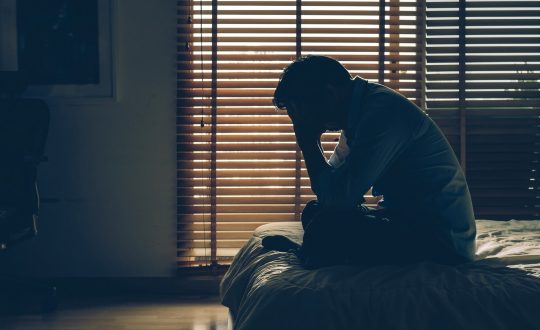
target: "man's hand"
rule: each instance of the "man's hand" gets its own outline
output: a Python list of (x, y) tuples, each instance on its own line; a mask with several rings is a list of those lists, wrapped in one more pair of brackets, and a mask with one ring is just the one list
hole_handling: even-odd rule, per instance
[(314, 144), (312, 143), (318, 144), (320, 140), (321, 136), (325, 131), (324, 129), (313, 126), (308, 123), (301, 122), (299, 123), (293, 123), (294, 132), (298, 143), (301, 148), (307, 144)]
[(293, 124), (293, 127), (298, 144), (301, 148), (307, 144), (315, 143), (319, 143), (321, 135), (327, 130), (317, 123), (312, 120), (301, 118), (293, 114), (295, 113), (290, 112), (289, 115)]
[(291, 118), (297, 142), (302, 152), (308, 173), (311, 180), (312, 189), (317, 195), (316, 186), (317, 179), (322, 172), (331, 168), (324, 155), (320, 140), (321, 136), (326, 130), (321, 124), (313, 123), (315, 121), (294, 115), (298, 112), (288, 111), (289, 117)]

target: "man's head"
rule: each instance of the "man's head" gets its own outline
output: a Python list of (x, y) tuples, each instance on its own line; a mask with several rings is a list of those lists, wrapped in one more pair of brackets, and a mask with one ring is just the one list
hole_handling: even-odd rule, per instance
[(297, 59), (284, 69), (274, 95), (273, 103), (277, 109), (286, 110), (293, 121), (298, 120), (308, 121), (311, 125), (315, 125), (328, 130), (336, 130), (345, 128), (346, 117), (351, 83), (351, 75), (337, 60), (324, 56), (309, 55)]

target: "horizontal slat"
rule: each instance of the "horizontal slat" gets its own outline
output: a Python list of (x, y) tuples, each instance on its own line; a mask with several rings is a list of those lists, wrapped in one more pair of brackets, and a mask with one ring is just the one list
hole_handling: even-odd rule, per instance
[[(291, 47), (290, 53), (268, 53), (254, 54), (242, 52), (228, 53), (220, 53), (218, 56), (218, 60), (228, 61), (245, 60), (249, 60), (254, 61), (258, 60), (263, 61), (292, 61), (295, 57), (295, 48)], [(378, 61), (378, 54), (364, 54), (334, 53), (330, 55), (337, 60), (346, 62), (349, 61), (357, 62), (372, 61)], [(177, 52), (177, 57), (200, 61), (201, 58), (199, 54), (195, 55), (191, 55), (191, 50), (186, 51), (184, 47), (181, 47)], [(410, 55), (404, 54), (399, 57), (405, 61), (416, 61), (416, 55)], [(202, 56), (202, 60), (206, 62), (211, 60), (211, 56), (204, 54)]]
[[(474, 49), (474, 47), (484, 47), (484, 45), (496, 45), (516, 47), (521, 47), (521, 45), (531, 44), (535, 44), (539, 42), (540, 38), (536, 37), (514, 36), (483, 36), (479, 38), (475, 37), (467, 37), (465, 40), (467, 50)], [(449, 49), (449, 47), (459, 47), (459, 41), (458, 36), (450, 36), (452, 37), (440, 38), (429, 38), (428, 42), (430, 46), (435, 44), (438, 47), (447, 46), (443, 49)], [(414, 42), (414, 38), (412, 41), (409, 42)]]
[[(217, 212), (222, 213), (252, 213), (256, 212), (267, 213), (295, 213), (295, 206), (293, 202), (292, 204), (282, 205), (268, 205), (262, 204), (240, 205), (217, 205), (216, 208)], [(184, 212), (190, 212), (199, 213), (203, 212), (210, 213), (210, 206), (186, 205), (177, 205), (177, 213)]]
[[(193, 241), (189, 239), (185, 240), (186, 239), (178, 239), (176, 244), (188, 244), (190, 248), (205, 248), (205, 246), (208, 250), (208, 255), (210, 255), (210, 242), (200, 241)], [(242, 239), (244, 240), (224, 240), (220, 241), (219, 246), (221, 248), (238, 248), (242, 247), (245, 243), (247, 239)]]
[[(540, 99), (540, 92), (532, 90), (528, 91), (517, 90), (495, 91), (478, 91), (470, 90), (465, 92), (465, 97), (469, 99), (481, 98), (492, 99), (507, 99), (512, 98), (517, 99), (514, 101), (519, 101), (519, 99)], [(438, 91), (434, 90), (429, 92), (429, 97), (438, 98), (450, 98), (457, 97), (456, 92), (452, 91), (451, 92), (445, 91)]]
[[(256, 169), (240, 169), (236, 170), (218, 169), (217, 177), (221, 178), (244, 177), (252, 177), (256, 178), (271, 177), (287, 177), (294, 178), (296, 169), (291, 167), (286, 169), (266, 169), (263, 171)], [(197, 169), (183, 170), (178, 170), (180, 177), (200, 177), (201, 179), (205, 178), (207, 185), (209, 182), (209, 168), (206, 167), (202, 170)], [(487, 175), (492, 175), (496, 177), (500, 177), (500, 180), (506, 180), (506, 178), (514, 179), (524, 178), (523, 174), (514, 172), (504, 173), (505, 172), (498, 173), (496, 168), (492, 168), (491, 173), (484, 173)], [(304, 167), (301, 171), (303, 177), (307, 177), (307, 172)], [(530, 178), (533, 172), (528, 171), (525, 177)], [(470, 170), (474, 173), (474, 168)], [(495, 135), (490, 138), (495, 138)]]
[[(248, 16), (230, 18), (220, 17), (217, 19), (218, 26), (237, 25), (251, 25), (255, 24), (260, 25), (272, 25), (295, 24), (294, 17), (264, 18), (253, 15)], [(341, 19), (332, 17), (328, 18), (317, 18), (306, 16), (302, 17), (302, 24), (303, 26), (311, 24), (314, 25), (321, 25), (326, 24), (334, 26), (345, 25), (350, 25), (355, 27), (364, 26), (369, 26), (378, 25), (378, 19), (372, 18), (357, 17), (351, 18), (343, 18)], [(385, 25), (390, 27), (395, 26), (411, 25), (411, 20), (388, 20)], [(192, 22), (196, 26), (202, 24), (211, 24), (210, 19), (205, 18), (201, 20), (197, 15)], [(519, 20), (524, 24), (533, 22), (533, 20)], [(320, 14), (324, 16), (324, 12)]]
[[(294, 35), (274, 35), (276, 34), (266, 35), (262, 34), (246, 36), (239, 36), (223, 34), (218, 34), (218, 43), (220, 44), (220, 48), (225, 47), (230, 43), (239, 43), (243, 42), (260, 43), (278, 43), (282, 44), (293, 43), (297, 40)], [(311, 36), (310, 34), (302, 35), (302, 42), (305, 43), (329, 44), (334, 42), (338, 43), (349, 44), (365, 43), (378, 44), (378, 37), (372, 36), (373, 37), (366, 36), (362, 34), (353, 36), (336, 34), (328, 36)], [(414, 43), (417, 38), (411, 37), (402, 37), (390, 35), (386, 41), (389, 43), (394, 43), (398, 42), (405, 43)], [(202, 42), (210, 42), (212, 37), (206, 36), (202, 38)], [(199, 47), (201, 38), (194, 39), (194, 45)]]
[[(267, 223), (265, 222), (250, 222), (246, 221), (242, 222), (223, 222), (218, 218), (221, 221), (217, 223), (217, 231), (224, 232), (236, 232), (247, 231), (252, 233), (256, 228)], [(178, 234), (185, 233), (190, 234), (190, 232), (195, 231), (205, 231), (209, 232), (209, 226), (208, 219), (206, 223), (192, 223), (178, 226), (177, 231)], [(293, 219), (289, 221), (295, 221)]]
[[(245, 179), (252, 178), (277, 178), (293, 180), (295, 176), (295, 167), (291, 166), (287, 167), (281, 167), (267, 168), (262, 172), (269, 172), (274, 174), (274, 176), (255, 173), (261, 169), (257, 167), (253, 168), (235, 169), (221, 169), (222, 171), (218, 177), (222, 179), (237, 178)], [(209, 173), (208, 163), (199, 168), (192, 163), (185, 163), (178, 165), (179, 170), (178, 171), (179, 179), (178, 184), (181, 186), (199, 183), (198, 185), (208, 185), (209, 179), (210, 178)], [(192, 183), (183, 180), (188, 180), (191, 179), (195, 179)], [(183, 165), (187, 165), (182, 170)], [(308, 178), (307, 171), (305, 177)]]
[[(480, 11), (480, 10), (465, 10), (465, 16), (468, 20), (466, 24), (468, 25), (471, 19), (480, 18), (491, 18), (491, 19), (504, 17), (505, 18), (510, 18), (515, 19), (519, 21), (522, 17), (536, 17), (540, 16), (540, 10), (534, 10), (539, 8), (535, 8), (529, 5), (532, 8), (522, 9), (512, 9), (512, 8), (504, 10), (488, 10), (484, 9)], [(459, 11), (428, 11), (427, 16), (431, 18), (448, 17), (456, 17)], [(483, 8), (491, 8), (487, 6)]]
[[(517, 129), (513, 128), (509, 128), (499, 131), (491, 129), (491, 130), (480, 128), (472, 128), (468, 127), (471, 139), (468, 144), (468, 148), (474, 154), (469, 158), (470, 162), (474, 159), (489, 159), (493, 160), (498, 159), (503, 160), (511, 155), (514, 160), (521, 160), (535, 157), (534, 151), (540, 150), (539, 145), (530, 144), (523, 146), (516, 144), (509, 144), (506, 148), (502, 146), (497, 150), (498, 143), (490, 146), (485, 143), (482, 143), (475, 147), (474, 134), (483, 135), (487, 132), (495, 132), (496, 135), (509, 134)], [(296, 159), (296, 153), (292, 151), (288, 153), (272, 153), (268, 155), (264, 152), (251, 152), (239, 154), (232, 153), (220, 154), (217, 156), (218, 162), (222, 160), (246, 160), (244, 161), (279, 160), (292, 161)], [(197, 154), (184, 154), (180, 157), (183, 161), (190, 160), (202, 160), (209, 161), (212, 153), (208, 152), (203, 155)], [(531, 132), (532, 136), (539, 130), (526, 129), (522, 129)], [(333, 151), (328, 150), (325, 154), (327, 160)], [(286, 163), (293, 167), (292, 163)], [(490, 156), (483, 155), (488, 153)]]
[[(294, 50), (294, 43), (284, 44), (286, 43), (269, 43), (267, 44), (260, 44), (248, 45), (244, 44), (236, 45), (225, 44), (220, 46), (220, 51), (227, 52), (253, 52), (257, 51), (261, 52), (265, 51), (268, 52), (289, 51)], [(330, 44), (322, 45), (313, 45), (313, 43), (308, 45), (303, 44), (301, 49), (305, 52), (341, 52), (345, 53), (364, 52), (378, 52), (378, 45), (334, 45)], [(416, 52), (416, 46), (394, 46), (392, 45), (384, 48), (389, 52)], [(533, 52), (537, 51), (540, 47), (530, 46), (521, 46), (514, 51), (524, 51)], [(206, 45), (200, 46), (195, 44), (192, 49), (195, 51), (211, 51), (211, 45)], [(436, 49), (436, 53), (445, 53), (452, 52), (452, 47), (441, 47), (441, 50)], [(496, 48), (490, 47), (481, 47), (487, 52), (491, 52)]]
[[(217, 161), (224, 160), (288, 160), (292, 160), (296, 158), (296, 154), (294, 150), (286, 152), (270, 152), (266, 151), (242, 152), (235, 152), (217, 153)], [(200, 159), (201, 160), (210, 160), (211, 156), (211, 152), (207, 152), (203, 154), (199, 153), (188, 153), (182, 154), (182, 157), (180, 157), (183, 161), (188, 160)], [(328, 150), (325, 154), (327, 158), (331, 155), (332, 151)]]
[[(465, 4), (467, 8), (502, 8), (523, 7), (527, 7), (534, 6), (539, 7), (539, 4), (533, 1), (506, 0), (507, 1), (469, 1)], [(429, 9), (437, 9), (452, 8), (456, 9), (459, 8), (459, 1), (427, 1), (425, 6)]]
[[(510, 98), (506, 99), (486, 98), (466, 99), (464, 106), (470, 109), (480, 110), (485, 109), (485, 110), (510, 108), (510, 107), (523, 110), (538, 110), (537, 104), (539, 99), (535, 98), (511, 99), (512, 94), (509, 93)], [(428, 104), (428, 110), (438, 108), (457, 108), (458, 106), (457, 97), (453, 97), (455, 100), (443, 100), (435, 98), (428, 98), (427, 102)]]
[[(495, 35), (499, 36), (510, 35), (536, 35), (540, 34), (540, 28), (531, 26), (532, 27), (516, 27), (509, 27), (502, 29), (484, 28), (466, 29), (466, 37), (475, 36), (491, 36)], [(427, 37), (431, 40), (438, 38), (442, 36), (450, 36), (455, 37), (458, 33), (458, 26), (454, 25), (446, 28), (434, 29), (430, 29)]]
[[(480, 144), (503, 143), (518, 145), (522, 143), (530, 143), (536, 141), (534, 135), (528, 134), (501, 134), (495, 130), (490, 134), (484, 134), (470, 135), (475, 137)], [(219, 146), (220, 151), (248, 151), (258, 152), (282, 150), (285, 151), (292, 151), (296, 150), (296, 142), (291, 142), (278, 145), (268, 144), (260, 144), (236, 143)], [(179, 160), (183, 160), (187, 153), (194, 151), (202, 151), (209, 152), (211, 148), (207, 145), (200, 145), (187, 144), (183, 145), (179, 145), (177, 155)], [(459, 132), (459, 122), (456, 118), (455, 127), (451, 126), (441, 127), (447, 138), (452, 142), (453, 139), (457, 140), (456, 136)], [(184, 162), (178, 166), (194, 166), (199, 168), (208, 166), (207, 162), (200, 163)], [(326, 151), (333, 150), (334, 142), (322, 145)], [(435, 122), (439, 121), (435, 117)]]
[[(530, 53), (535, 54), (540, 52), (540, 46), (536, 45), (530, 46), (531, 45), (509, 44), (504, 45), (504, 53)], [(497, 46), (493, 46), (473, 45), (467, 44), (467, 54), (470, 56), (476, 54), (491, 54), (500, 52), (501, 48)], [(428, 45), (427, 48), (428, 53), (435, 54), (440, 54), (457, 53), (459, 48), (457, 44), (456, 45), (444, 46), (439, 45), (435, 46)], [(403, 51), (414, 51), (413, 48), (402, 47)], [(287, 49), (280, 45), (285, 51)], [(340, 50), (340, 47), (335, 50)]]
[[(239, 102), (243, 102), (247, 99), (256, 101), (258, 103), (266, 102), (269, 100), (271, 100), (274, 94), (274, 90), (251, 89), (253, 90), (220, 90), (218, 93), (218, 102), (222, 100), (226, 100), (232, 102), (236, 100)], [(535, 91), (510, 91), (507, 93), (523, 93), (524, 97), (533, 97), (538, 95), (536, 94), (531, 94)], [(399, 92), (406, 97), (413, 97), (417, 94), (416, 91), (402, 90)], [(191, 94), (195, 97), (207, 97), (209, 94), (206, 92), (195, 92)], [(186, 98), (187, 95), (183, 93), (177, 98), (181, 101), (190, 100)], [(199, 105), (208, 101), (204, 101), (198, 102)], [(189, 101), (184, 102), (189, 104)], [(475, 93), (479, 94), (478, 92)]]
[[(526, 74), (514, 72), (515, 73), (467, 73), (465, 78), (469, 80), (521, 80), (525, 77), (529, 80), (535, 80), (540, 79), (540, 73), (526, 73)], [(269, 78), (278, 79), (280, 72), (244, 72), (240, 71), (238, 72), (223, 72), (217, 73), (220, 79), (230, 78), (241, 79), (256, 79)], [(458, 80), (458, 73), (444, 73), (440, 74), (428, 73), (428, 81), (447, 80)], [(410, 73), (400, 73), (400, 79), (415, 79), (417, 74)], [(366, 72), (362, 77), (369, 79), (377, 76), (376, 72)], [(206, 73), (201, 76), (207, 79), (210, 75)]]
[[(278, 79), (281, 71), (275, 70), (277, 71), (262, 71), (258, 72), (248, 71), (226, 72), (222, 71), (218, 72), (219, 79), (248, 79), (252, 80), (259, 79)], [(359, 75), (366, 79), (374, 79), (378, 76), (376, 72), (356, 72), (352, 71), (351, 73), (354, 77), (354, 75)], [(409, 74), (405, 73), (401, 75), (401, 79), (406, 79), (411, 80), (416, 78), (416, 74)], [(202, 72), (204, 73), (199, 75), (201, 76), (194, 79), (202, 79), (200, 78), (209, 79), (210, 77), (210, 72)], [(176, 71), (180, 74), (188, 74), (188, 72), (184, 72), (180, 70), (181, 71)], [(202, 101), (197, 103), (202, 103)]]
[[(218, 3), (217, 17), (223, 19), (232, 18), (237, 19), (243, 16), (254, 17), (258, 16), (262, 18), (267, 18), (271, 15), (277, 16), (290, 17), (296, 15), (296, 10), (293, 10), (294, 6), (281, 6), (272, 9), (272, 13), (269, 15), (268, 9), (251, 9), (251, 6), (244, 6), (244, 9), (231, 9), (226, 6), (220, 6)], [(351, 6), (345, 10), (340, 10), (324, 8), (319, 9), (303, 5), (302, 14), (302, 21), (309, 20), (309, 16), (317, 16), (326, 15), (334, 19), (337, 17), (344, 16), (350, 18), (353, 16), (364, 19), (365, 18), (371, 18), (379, 14), (378, 8), (370, 9), (362, 9), (362, 7)], [(395, 17), (400, 18), (408, 16), (416, 16), (415, 11), (400, 11), (396, 12), (390, 11), (385, 12), (387, 17)], [(197, 8), (194, 12), (199, 18), (201, 13), (204, 15), (211, 15), (212, 11), (209, 9), (203, 9), (202, 11)], [(477, 14), (471, 14), (472, 17), (483, 17), (480, 12)], [(512, 11), (517, 16), (521, 15), (522, 11)], [(497, 12), (493, 12), (495, 16), (493, 17), (498, 17)]]
[[(465, 92), (465, 97), (469, 99), (485, 98), (498, 99), (515, 99), (512, 101), (518, 101), (521, 99), (531, 100), (529, 99), (540, 99), (540, 94), (538, 90), (530, 89), (528, 90), (517, 84), (515, 89), (495, 90), (491, 91), (485, 89), (480, 91), (478, 90), (470, 90)], [(245, 90), (247, 91), (237, 90), (225, 91), (221, 90), (219, 94), (219, 98), (223, 97), (234, 98), (240, 102), (244, 102), (243, 99), (259, 98), (256, 103), (268, 102), (273, 96), (274, 91), (252, 90), (253, 91)], [(457, 91), (444, 91), (432, 90), (428, 92), (428, 99), (440, 99), (457, 98), (458, 96)], [(400, 94), (410, 98), (412, 98), (416, 95), (416, 91), (400, 90)], [(192, 93), (196, 95), (209, 95), (205, 93)], [(179, 102), (184, 102), (183, 94)], [(254, 118), (252, 122), (257, 123), (257, 118)]]
[[(496, 59), (489, 62), (481, 64), (471, 63), (473, 64), (466, 63), (465, 67), (467, 71), (488, 71), (493, 72), (498, 74), (502, 71), (510, 71), (514, 72), (520, 71), (520, 75), (526, 80), (527, 76), (536, 70), (540, 70), (540, 64), (518, 63), (513, 64), (501, 63), (497, 63)], [(427, 68), (428, 72), (430, 71), (437, 72), (452, 71), (456, 71), (460, 68), (458, 63), (453, 64), (437, 65), (428, 65)], [(528, 73), (529, 70), (531, 73)]]
[[(264, 195), (248, 198), (243, 201), (240, 199), (244, 196), (218, 196), (219, 200), (218, 205), (223, 208), (219, 212), (226, 213), (235, 213), (242, 212), (241, 209), (248, 207), (260, 205), (267, 207), (294, 207), (296, 200), (294, 194), (287, 194), (289, 195), (275, 196), (264, 196)], [(208, 197), (205, 201), (201, 198), (197, 199), (192, 199), (180, 196), (178, 198), (177, 205), (179, 208), (179, 212), (184, 213), (190, 211), (195, 213), (210, 212), (208, 204)], [(303, 204), (310, 200), (317, 199), (313, 193), (306, 193), (301, 196), (300, 200)], [(366, 195), (364, 198), (366, 203), (374, 206), (380, 198)], [(250, 213), (268, 213), (261, 209), (251, 208), (255, 211), (243, 211)], [(238, 206), (237, 212), (230, 208), (224, 210), (223, 207), (231, 207)], [(294, 212), (294, 210), (290, 211), (282, 210), (277, 213), (286, 212)]]
[[(267, 213), (269, 214), (261, 213), (219, 213), (215, 215), (220, 219), (221, 225), (227, 222), (255, 222), (257, 221), (267, 223), (271, 222), (288, 221), (295, 221), (295, 216), (294, 211), (290, 213)], [(180, 226), (184, 223), (189, 223), (205, 221), (208, 222), (209, 220), (209, 214), (195, 213), (191, 214), (179, 214), (178, 217)]]
[[(249, 132), (248, 125), (254, 126), (253, 131), (267, 127), (279, 127), (274, 125), (285, 126), (291, 129), (289, 133), (292, 133), (292, 125), (290, 119), (286, 116), (272, 116), (257, 118), (257, 124), (253, 123), (253, 117), (249, 116), (233, 116), (229, 117), (219, 117), (217, 130), (218, 134), (222, 128), (224, 131), (230, 129), (225, 127), (236, 127), (238, 130), (243, 129), (243, 133)], [(540, 108), (535, 110), (531, 109), (501, 109), (501, 112), (496, 109), (490, 109), (470, 110), (467, 116), (474, 121), (474, 117), (481, 117), (478, 121), (491, 118), (495, 123), (499, 120), (526, 120), (536, 118), (540, 115)], [(195, 116), (188, 116), (177, 118), (178, 122), (177, 126), (178, 134), (191, 133), (208, 133), (211, 128), (210, 119), (207, 115), (204, 116), (205, 124), (201, 131), (200, 123), (201, 117), (197, 115)], [(437, 117), (439, 125), (453, 124), (453, 120), (458, 119), (457, 110), (452, 113), (448, 113), (441, 109), (436, 109), (428, 114), (432, 117)], [(330, 137), (322, 141), (330, 141), (339, 137), (339, 133), (335, 132), (328, 132), (324, 135)], [(199, 142), (198, 138), (192, 142)]]
[[(254, 187), (265, 186), (295, 186), (295, 178), (293, 175), (292, 177), (270, 178), (222, 178), (218, 177), (216, 180), (216, 186), (224, 187), (229, 186), (250, 186)], [(201, 185), (201, 181), (196, 178), (189, 178), (189, 177), (183, 180), (178, 180), (177, 185), (182, 186), (192, 186)], [(301, 178), (301, 184), (305, 186), (309, 184), (309, 178)]]
[[(529, 62), (533, 62), (538, 59), (538, 55), (533, 52), (530, 54), (501, 54), (497, 51), (491, 51), (491, 55), (465, 55), (465, 63), (492, 62), (521, 62), (525, 61)], [(427, 54), (427, 60), (428, 64), (435, 63), (457, 63), (458, 59), (457, 53), (457, 49), (451, 52), (456, 54), (454, 55), (435, 55)]]
[[(290, 142), (278, 143), (258, 143), (240, 142), (236, 142), (229, 144), (220, 145), (219, 148), (220, 151), (262, 151), (291, 150), (295, 150), (296, 146), (296, 142), (292, 140)], [(176, 147), (179, 153), (194, 151), (209, 151), (210, 147), (208, 143), (206, 144), (193, 144), (188, 142), (186, 143), (180, 144)]]
[[(468, 20), (466, 24), (468, 28), (469, 27), (486, 27), (490, 26), (497, 27), (510, 27), (517, 26), (521, 27), (526, 26), (538, 26), (538, 20), (534, 18), (521, 18), (517, 19), (513, 18), (511, 19), (493, 19), (485, 20), (481, 19), (473, 20)], [(427, 27), (442, 27), (455, 26), (457, 23), (456, 19), (431, 19), (428, 12)]]
[[(249, 29), (232, 26), (219, 26), (218, 35), (233, 34), (253, 34), (257, 33), (274, 34), (295, 34), (296, 30), (295, 26), (291, 26), (287, 27), (271, 25), (272, 26), (254, 26), (249, 28)], [(346, 35), (353, 34), (378, 34), (379, 30), (380, 29), (368, 26), (359, 26), (347, 28), (341, 27), (337, 24), (332, 26), (318, 27), (302, 27), (300, 32), (304, 35), (313, 34), (333, 34), (337, 33)], [(188, 27), (183, 24), (178, 24), (178, 30), (177, 37), (193, 40), (198, 42), (201, 34), (201, 30), (199, 26), (192, 26), (190, 22)], [(410, 27), (393, 26), (385, 29), (385, 33), (389, 35), (396, 34), (416, 34), (416, 28)], [(211, 28), (207, 27), (203, 27), (202, 31), (202, 35), (211, 34)], [(184, 32), (186, 28), (191, 28), (191, 33)]]
[[(217, 81), (218, 88), (222, 91), (228, 89), (268, 88), (273, 89), (277, 86), (278, 78), (270, 80), (236, 79), (232, 81), (228, 80), (223, 80), (221, 79)], [(200, 81), (200, 78), (193, 77), (189, 79), (182, 75), (178, 80), (179, 85), (178, 94), (184, 94), (192, 91), (195, 93), (203, 93), (199, 90), (204, 87), (207, 91), (210, 87), (210, 81)], [(384, 84), (391, 88), (409, 88), (413, 89), (417, 86), (417, 82), (405, 81), (390, 81)], [(347, 68), (349, 65), (345, 63)]]
[[(481, 82), (465, 82), (465, 89), (468, 90), (480, 89), (485, 90), (491, 90), (496, 89), (501, 91), (518, 89), (521, 90), (540, 90), (540, 82), (533, 81), (507, 82), (503, 82), (483, 81)], [(458, 90), (458, 83), (456, 82), (449, 83), (449, 82), (436, 81), (427, 82), (426, 86), (428, 93), (433, 90)]]
[[(296, 139), (292, 130), (288, 133), (259, 133), (261, 134), (254, 133), (250, 134), (236, 133), (217, 133), (217, 143), (235, 142), (248, 142), (252, 143), (257, 142), (262, 142), (266, 143), (271, 142), (295, 142)], [(179, 133), (181, 134), (177, 134), (177, 142), (190, 142), (194, 140), (197, 141), (197, 136), (193, 136), (192, 134), (183, 134)], [(323, 142), (334, 142), (334, 137), (325, 134), (321, 138)]]
[[(216, 238), (221, 241), (230, 240), (246, 240), (250, 238), (254, 233), (250, 231), (236, 232), (225, 232), (217, 231)], [(194, 232), (190, 234), (190, 240), (200, 240), (205, 238), (208, 239), (210, 234), (206, 233)], [(182, 235), (178, 235), (178, 242), (182, 242)], [(224, 246), (221, 243), (220, 246)]]
[[(236, 61), (233, 63), (222, 61), (217, 61), (218, 70), (237, 70), (241, 71), (248, 70), (282, 70), (292, 61), (276, 62), (270, 62), (256, 61), (256, 59), (251, 59), (251, 61)], [(375, 63), (362, 63), (344, 63), (348, 70), (378, 70), (378, 65)], [(385, 67), (386, 70), (412, 70), (416, 69), (416, 64), (396, 63), (388, 63)], [(199, 73), (202, 66), (187, 62), (186, 63), (182, 63), (177, 66), (178, 71), (197, 69)], [(206, 62), (203, 66), (203, 70), (211, 70), (211, 64)], [(535, 69), (534, 64), (526, 68)], [(197, 76), (197, 72), (193, 75)]]
[[(348, 7), (352, 6), (363, 7), (375, 7), (379, 4), (378, 0), (372, 0), (359, 2), (343, 1), (315, 1), (303, 0), (302, 5), (311, 7), (316, 6)], [(258, 1), (245, 2), (247, 1), (223, 1), (219, 3), (219, 6), (227, 7), (230, 6), (256, 6), (272, 7), (291, 6), (295, 6), (296, 4), (295, 0), (284, 0)], [(394, 3), (387, 3), (386, 7), (394, 8), (402, 6), (413, 6), (413, 4), (409, 3), (398, 4)], [(211, 0), (207, 0), (205, 1), (193, 1), (197, 6), (201, 4), (205, 6), (211, 6)], [(179, 8), (185, 7), (189, 8), (191, 6), (187, 5), (179, 6)]]
[[(217, 121), (218, 126), (221, 125), (245, 125), (249, 124), (251, 125), (255, 124), (252, 115), (239, 115), (235, 116), (218, 116)], [(256, 125), (274, 124), (287, 125), (292, 125), (291, 121), (284, 111), (280, 116), (276, 110), (273, 115), (263, 116), (258, 116), (256, 121)], [(200, 128), (201, 115), (197, 115), (195, 116), (177, 116), (177, 121), (183, 124), (176, 124), (181, 126), (190, 125), (194, 125), (199, 128)], [(211, 117), (206, 112), (203, 117), (207, 124), (211, 122)]]
[[(290, 195), (295, 195), (294, 179), (286, 186), (244, 186), (216, 186), (216, 194), (223, 196), (241, 195), (246, 196), (246, 200), (249, 200), (250, 196), (267, 196)], [(192, 187), (188, 186), (183, 188), (182, 186), (183, 196), (199, 195), (208, 194), (208, 187)], [(301, 193), (310, 195), (313, 193), (308, 185), (300, 187)], [(206, 202), (201, 199), (200, 203)]]
[[(249, 205), (217, 205), (216, 208), (217, 212), (222, 213), (254, 213), (258, 212), (263, 213), (274, 213), (276, 214), (287, 213), (287, 214), (295, 212), (295, 204), (278, 204), (274, 205), (270, 204), (251, 204)], [(191, 212), (198, 213), (205, 212), (210, 215), (210, 207), (206, 206), (188, 205), (177, 205), (177, 212)], [(372, 205), (366, 204), (371, 207)]]

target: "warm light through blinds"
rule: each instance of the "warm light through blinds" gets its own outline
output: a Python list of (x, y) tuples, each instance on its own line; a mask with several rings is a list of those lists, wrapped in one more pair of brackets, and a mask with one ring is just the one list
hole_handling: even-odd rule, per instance
[[(532, 5), (531, 1), (506, 1), (520, 4), (516, 10), (495, 12), (481, 7), (500, 2), (474, 2), (480, 19), (473, 18), (468, 7), (465, 19), (459, 19), (459, 1), (426, 1), (402, 0), (340, 1), (228, 1), (195, 0), (178, 2), (178, 72), (177, 143), (178, 175), (177, 191), (178, 235), (178, 266), (228, 264), (256, 227), (269, 222), (298, 220), (304, 203), (314, 198), (303, 162), (296, 146), (291, 124), (287, 116), (272, 109), (271, 97), (282, 69), (299, 54), (324, 54), (340, 60), (351, 73), (393, 87), (424, 108), (439, 122), (459, 154), (461, 143), (470, 145), (466, 151), (471, 180), (484, 192), (491, 188), (489, 178), (478, 175), (488, 164), (506, 164), (493, 141), (500, 141), (506, 149), (519, 153), (524, 161), (538, 159), (531, 146), (536, 146), (537, 127), (530, 123), (538, 119), (538, 38), (538, 5), (526, 17), (517, 13)], [(518, 37), (502, 37), (510, 20), (501, 17), (503, 12), (521, 17), (515, 28)], [(499, 59), (492, 56), (500, 50), (479, 36), (490, 36), (494, 33), (499, 36), (492, 43), (507, 42), (509, 46)], [(322, 144), (329, 158), (338, 135), (325, 133)], [(531, 178), (532, 163), (518, 162), (522, 168), (521, 177)], [(503, 191), (514, 194), (512, 174), (508, 172)], [(461, 38), (468, 41), (467, 47), (458, 47), (459, 31), (467, 33)], [(516, 69), (509, 57), (520, 58), (519, 73)], [(529, 142), (528, 147), (515, 144), (524, 139)], [(473, 24), (460, 30), (459, 22)], [(478, 51), (486, 45), (489, 56)], [(468, 69), (462, 76), (458, 72), (460, 67)], [(461, 132), (466, 132), (467, 140), (460, 140)], [(365, 196), (369, 204), (376, 201), (370, 196)], [(506, 127), (507, 123), (517, 123), (515, 128)], [(507, 73), (486, 73), (491, 69)], [(464, 109), (471, 112), (466, 119)], [(489, 126), (482, 126), (485, 119)]]
[[(282, 69), (298, 54), (325, 54), (340, 60), (352, 73), (374, 81), (383, 81), (413, 99), (418, 99), (416, 24), (416, 3), (409, 1), (388, 1), (382, 13), (378, 1), (347, 2), (343, 1), (302, 1), (297, 12), (298, 1), (217, 1), (216, 29), (217, 52), (212, 52), (212, 1), (195, 1), (179, 3), (179, 24), (178, 156), (179, 173), (178, 188), (178, 265), (194, 265), (229, 261), (256, 227), (268, 222), (298, 220), (304, 203), (314, 198), (303, 162), (296, 146), (291, 124), (287, 116), (275, 111), (271, 103), (271, 97)], [(215, 81), (217, 88), (215, 147), (215, 162), (212, 161), (212, 59), (217, 66)], [(328, 157), (333, 149), (337, 134), (325, 134), (323, 144)], [(212, 216), (215, 220), (215, 247), (211, 241), (211, 226)], [(205, 126), (199, 127), (202, 110)], [(369, 202), (375, 202), (372, 197), (366, 197)], [(381, 44), (379, 34), (385, 38)]]
[(526, 219), (540, 218), (540, 196), (538, 179), (540, 138), (540, 1), (455, 0), (451, 1), (427, 1), (427, 99), (428, 113), (442, 127), (462, 162), (462, 166), (466, 171), (477, 218)]

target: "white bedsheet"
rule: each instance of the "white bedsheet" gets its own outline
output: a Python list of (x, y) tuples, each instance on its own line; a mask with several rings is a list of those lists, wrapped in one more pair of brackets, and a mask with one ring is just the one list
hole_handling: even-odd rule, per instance
[(368, 268), (359, 266), (335, 266), (312, 270), (302, 268), (296, 256), (291, 253), (265, 250), (261, 244), (262, 237), (269, 235), (286, 235), (300, 244), (303, 232), (299, 222), (284, 222), (267, 224), (256, 229), (252, 237), (238, 253), (221, 283), (221, 293), (222, 303), (229, 308), (235, 319), (234, 329), (242, 330), (289, 329), (540, 329), (540, 221), (502, 221), (477, 220), (477, 262), (454, 267), (425, 262), (403, 267), (387, 265)]

